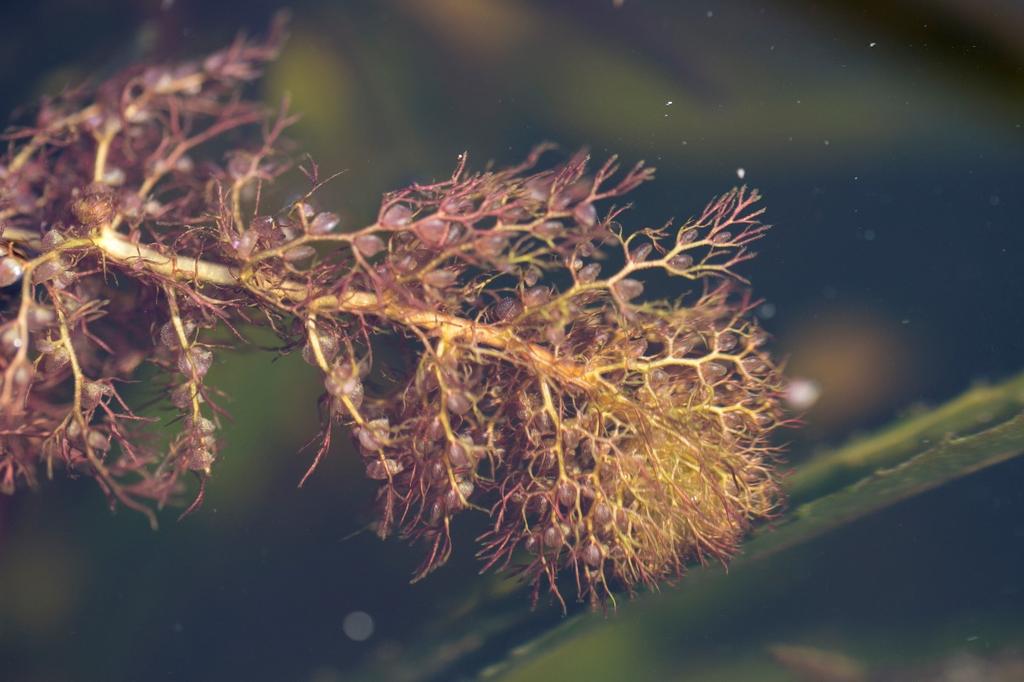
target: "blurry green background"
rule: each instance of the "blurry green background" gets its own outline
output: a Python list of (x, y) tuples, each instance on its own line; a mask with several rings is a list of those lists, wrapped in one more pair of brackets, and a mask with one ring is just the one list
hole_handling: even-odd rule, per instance
[[(476, 163), (515, 161), (542, 140), (657, 165), (659, 179), (638, 191), (627, 225), (644, 226), (687, 216), (740, 179), (762, 190), (775, 228), (743, 270), (765, 302), (758, 310), (792, 376), (811, 380), (822, 390), (801, 431), (787, 434), (793, 463), (919, 406), (945, 400), (977, 381), (1005, 376), (1024, 366), (1024, 288), (1021, 284), (1024, 141), (1024, 5), (1014, 0), (820, 1), (405, 0), (330, 2), (292, 2), (292, 37), (261, 87), (270, 104), (287, 92), (304, 116), (291, 135), (327, 170), (347, 170), (319, 198), (353, 226), (372, 221), (380, 194), (408, 182), (445, 176), (464, 149)], [(297, 454), (316, 430), (316, 376), (302, 363), (254, 353), (224, 361), (210, 374), (233, 396), (226, 448), (203, 509), (181, 524), (170, 511), (155, 535), (138, 515), (108, 512), (94, 484), (64, 479), (0, 503), (0, 678), (16, 680), (342, 680), (370, 662), (399, 661), (427, 623), (450, 613), (482, 584), (467, 544), (446, 569), (411, 587), (407, 582), (417, 551), (363, 532), (371, 493), (344, 437), (303, 491), (295, 489), (311, 453)], [(735, 597), (716, 616), (673, 636), (675, 614), (653, 614), (665, 634), (655, 642), (616, 636), (615, 615), (588, 645), (533, 667), (534, 679), (838, 679), (843, 664), (931, 679), (967, 668), (991, 672), (1015, 665), (1024, 644), (1024, 462), (1010, 462), (911, 501), (726, 579)], [(280, 3), (264, 2), (45, 0), (3, 8), (0, 24), (0, 112), (11, 112), (43, 95), (141, 59), (190, 57), (227, 43), (239, 29), (261, 32)], [(345, 618), (355, 612), (369, 613), (375, 629), (365, 642), (346, 636)], [(814, 647), (826, 670), (808, 678), (808, 652), (784, 647)], [(709, 576), (674, 589), (705, 589)]]

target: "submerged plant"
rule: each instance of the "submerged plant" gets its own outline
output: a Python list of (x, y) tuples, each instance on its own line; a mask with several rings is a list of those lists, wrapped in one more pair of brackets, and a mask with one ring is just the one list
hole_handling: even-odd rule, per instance
[[(444, 563), (451, 553), (451, 524), (466, 510), (479, 510), (491, 519), (478, 549), (486, 568), (514, 566), (538, 593), (545, 586), (559, 599), (560, 576), (574, 582), (580, 599), (602, 604), (613, 592), (680, 576), (688, 561), (729, 558), (752, 522), (770, 516), (781, 501), (767, 435), (781, 423), (779, 373), (762, 348), (766, 337), (750, 316), (751, 301), (733, 268), (751, 256), (747, 246), (764, 233), (755, 191), (732, 189), (683, 225), (627, 231), (618, 222), (625, 209), (608, 205), (653, 176), (642, 164), (620, 173), (614, 158), (592, 170), (584, 153), (545, 169), (540, 147), (517, 167), (471, 173), (463, 155), (449, 179), (385, 194), (373, 224), (342, 232), (338, 215), (312, 207), (322, 182), (315, 164), (304, 168), (311, 188), (279, 211), (269, 210), (267, 198), (290, 164), (281, 136), (293, 119), (284, 108), (275, 113), (244, 97), (245, 86), (278, 51), (277, 34), (262, 43), (240, 41), (200, 62), (132, 69), (94, 88), (83, 88), (42, 103), (33, 124), (11, 131), (0, 164), (0, 489), (8, 494), (58, 470), (94, 477), (112, 501), (155, 517), (153, 509), (181, 499), (189, 471), (201, 480), (200, 494), (217, 462), (221, 408), (206, 375), (219, 355), (251, 344), (245, 337), (256, 326), (271, 330), (323, 375), (321, 446), (307, 476), (329, 449), (334, 424), (349, 425), (370, 478), (378, 481), (377, 529), (421, 542), (428, 552), (417, 578)], [(122, 389), (146, 362), (155, 367), (181, 425), (167, 447), (157, 446), (150, 420), (137, 416)], [(402, 337), (417, 353), (409, 371), (376, 393), (364, 382), (385, 337)], [(655, 300), (644, 291), (683, 280), (694, 287), (688, 298)]]

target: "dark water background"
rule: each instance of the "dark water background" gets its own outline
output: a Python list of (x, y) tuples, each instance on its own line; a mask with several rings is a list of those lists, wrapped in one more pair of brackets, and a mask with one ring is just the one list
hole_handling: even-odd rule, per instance
[[(512, 162), (544, 139), (657, 165), (659, 179), (638, 192), (628, 225), (642, 226), (697, 212), (709, 198), (743, 180), (761, 190), (775, 228), (743, 270), (766, 303), (759, 309), (793, 375), (815, 381), (823, 391), (802, 432), (791, 434), (793, 463), (919, 406), (948, 399), (976, 382), (1008, 376), (1024, 367), (1024, 225), (1024, 4), (1012, 0), (676, 2), (589, 0), (391, 0), (384, 2), (295, 2), (292, 39), (263, 86), (268, 102), (288, 91), (305, 117), (292, 134), (327, 169), (348, 169), (322, 198), (355, 225), (371, 221), (380, 193), (410, 181), (445, 176), (463, 149), (478, 162)], [(210, 374), (234, 395), (227, 448), (202, 512), (179, 524), (170, 512), (156, 535), (132, 513), (109, 514), (93, 484), (62, 480), (0, 503), (0, 678), (16, 680), (339, 680), (371, 658), (400, 657), (421, 624), (449, 609), (479, 579), (468, 554), (417, 586), (406, 585), (418, 556), (403, 545), (359, 533), (371, 492), (346, 444), (339, 445), (303, 491), (295, 489), (309, 459), (296, 453), (315, 430), (315, 376), (300, 363), (252, 355), (220, 365)], [(612, 623), (599, 656), (554, 661), (539, 674), (554, 679), (797, 679), (764, 652), (773, 643), (806, 644), (853, 653), (880, 666), (938, 678), (958, 666), (1024, 655), (1024, 463), (1018, 460), (954, 483), (772, 560), (738, 586), (747, 596), (691, 635), (658, 643), (616, 639)], [(260, 32), (277, 5), (266, 2), (132, 2), (49, 0), (0, 9), (0, 111), (9, 112), (43, 94), (147, 56), (188, 57), (225, 44), (240, 27)], [(342, 621), (355, 610), (371, 614), (375, 632), (365, 643), (347, 638)]]

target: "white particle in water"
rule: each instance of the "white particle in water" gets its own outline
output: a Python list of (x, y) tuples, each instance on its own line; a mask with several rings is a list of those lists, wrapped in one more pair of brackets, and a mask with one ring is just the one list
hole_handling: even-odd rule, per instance
[(816, 403), (820, 397), (821, 393), (820, 386), (815, 382), (811, 380), (803, 378), (795, 378), (788, 383), (785, 389), (784, 397), (789, 406), (795, 409), (802, 410), (808, 409)]
[(744, 168), (740, 167), (741, 168), (737, 168), (736, 173), (738, 178), (742, 180), (745, 176), (746, 172)]
[(374, 620), (368, 613), (361, 611), (354, 611), (347, 614), (344, 618), (342, 625), (343, 633), (352, 640), (358, 642), (362, 642), (368, 640), (372, 635), (374, 631)]

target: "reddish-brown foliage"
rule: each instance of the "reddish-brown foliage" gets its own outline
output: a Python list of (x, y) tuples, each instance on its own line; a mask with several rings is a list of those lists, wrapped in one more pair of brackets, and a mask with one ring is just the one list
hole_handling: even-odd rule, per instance
[[(653, 176), (640, 164), (622, 173), (613, 159), (592, 170), (584, 153), (552, 167), (541, 166), (542, 147), (516, 167), (473, 174), (462, 158), (449, 180), (385, 194), (376, 221), (360, 229), (341, 232), (337, 215), (311, 207), (322, 178), (309, 167), (310, 193), (274, 213), (260, 200), (290, 164), (280, 138), (292, 118), (245, 99), (242, 89), (277, 52), (277, 35), (262, 43), (240, 41), (200, 62), (132, 69), (96, 87), (43, 102), (34, 125), (11, 131), (0, 164), (0, 409), (0, 488), (8, 494), (58, 470), (94, 477), (112, 500), (145, 513), (179, 498), (187, 471), (205, 480), (216, 469), (221, 411), (205, 376), (224, 348), (210, 345), (214, 329), (230, 329), (239, 348), (252, 324), (271, 329), (324, 375), (322, 446), (309, 472), (327, 451), (333, 423), (350, 425), (370, 478), (378, 481), (378, 530), (420, 540), (428, 550), (419, 577), (444, 562), (451, 552), (451, 524), (471, 508), (491, 517), (478, 552), (488, 568), (513, 565), (538, 591), (545, 585), (559, 598), (559, 574), (572, 574), (579, 597), (600, 604), (615, 591), (678, 576), (688, 561), (729, 557), (752, 522), (771, 514), (780, 500), (766, 437), (780, 422), (778, 376), (734, 269), (764, 230), (755, 192), (733, 189), (683, 225), (628, 231), (619, 224), (624, 211), (609, 204)], [(144, 421), (122, 397), (122, 388), (144, 362), (158, 366), (181, 424), (168, 449), (153, 447)], [(374, 343), (384, 335), (405, 337), (418, 351), (413, 367), (385, 396), (365, 393), (363, 379), (374, 366)], [(651, 279), (696, 285), (691, 297), (668, 301), (644, 296)], [(240, 137), (257, 143), (214, 153)]]

